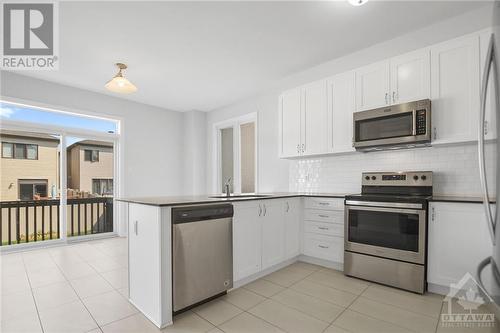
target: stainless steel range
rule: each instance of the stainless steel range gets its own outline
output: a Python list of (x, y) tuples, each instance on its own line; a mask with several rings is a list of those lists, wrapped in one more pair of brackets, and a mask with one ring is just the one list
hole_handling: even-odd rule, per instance
[(345, 196), (345, 237), (344, 274), (420, 293), (424, 293), (426, 289), (426, 257), (427, 235), (427, 218), (428, 200), (432, 194), (432, 172), (375, 172), (362, 174), (362, 194)]

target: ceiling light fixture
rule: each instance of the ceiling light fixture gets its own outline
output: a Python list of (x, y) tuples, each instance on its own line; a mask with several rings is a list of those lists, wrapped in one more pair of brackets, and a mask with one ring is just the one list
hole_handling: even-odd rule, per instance
[(367, 2), (369, 1), (367, 0), (348, 0), (349, 3), (354, 6), (360, 6), (366, 3)]
[(120, 63), (116, 63), (116, 65), (119, 69), (118, 73), (109, 81), (104, 85), (109, 90), (118, 93), (123, 93), (127, 94), (137, 91), (137, 87), (124, 77), (122, 73), (123, 70), (127, 69), (127, 65)]

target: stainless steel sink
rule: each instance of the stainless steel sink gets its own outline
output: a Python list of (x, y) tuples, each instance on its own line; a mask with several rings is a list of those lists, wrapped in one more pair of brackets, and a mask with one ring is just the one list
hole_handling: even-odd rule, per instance
[(230, 199), (235, 198), (233, 199), (242, 198), (255, 198), (268, 197), (271, 195), (253, 194), (233, 194), (229, 196), (225, 195), (210, 196), (210, 198), (225, 198)]

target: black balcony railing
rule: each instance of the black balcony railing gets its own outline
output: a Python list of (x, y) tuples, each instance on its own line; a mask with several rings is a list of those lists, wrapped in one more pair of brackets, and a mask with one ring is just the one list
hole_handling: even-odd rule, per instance
[[(60, 238), (60, 201), (56, 199), (25, 201), (4, 201), (0, 202), (0, 246), (7, 245), (41, 241)], [(113, 231), (113, 198), (109, 197), (97, 197), (95, 198), (85, 198), (67, 199), (67, 237), (108, 232)]]

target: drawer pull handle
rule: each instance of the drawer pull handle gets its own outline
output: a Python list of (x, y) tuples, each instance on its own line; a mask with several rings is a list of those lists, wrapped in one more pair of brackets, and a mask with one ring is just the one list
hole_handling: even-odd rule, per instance
[(323, 230), (329, 230), (329, 228), (327, 227), (318, 227), (318, 229)]
[(322, 218), (328, 218), (331, 216), (327, 215), (319, 214), (318, 216)]
[(330, 247), (322, 245), (318, 245), (318, 247), (325, 249), (328, 249)]

